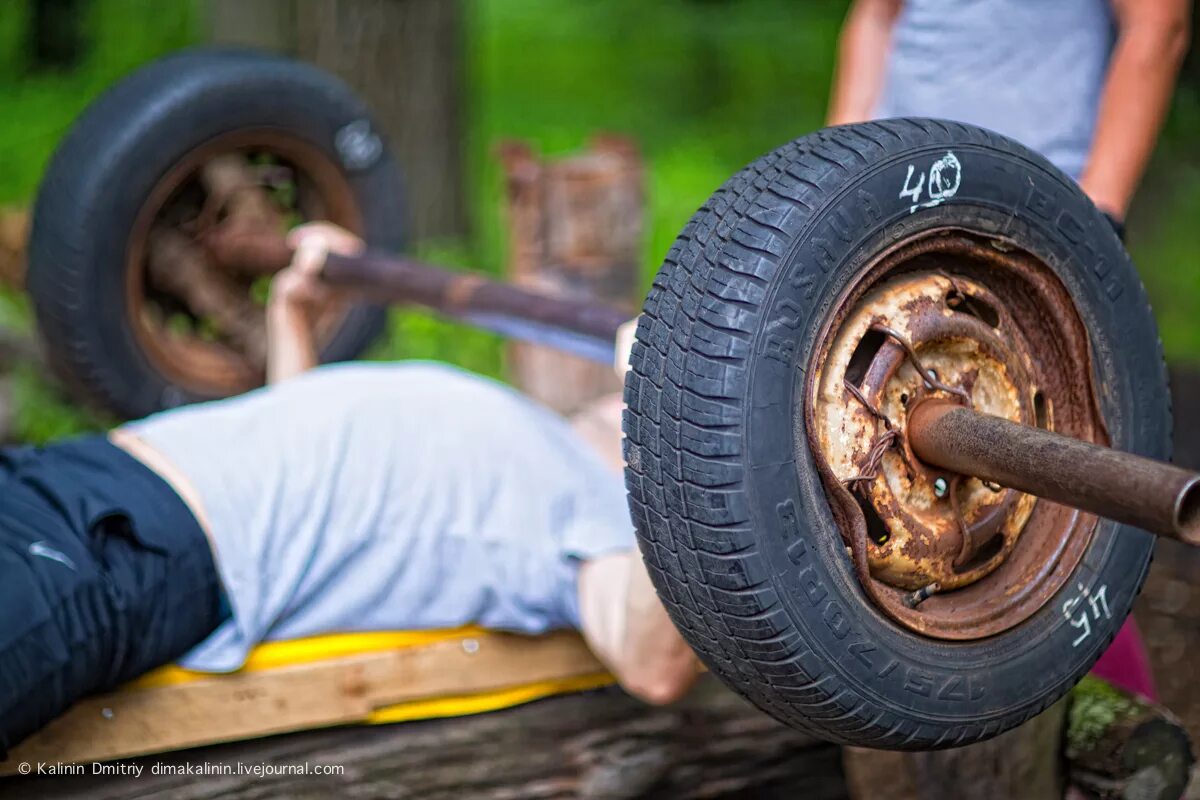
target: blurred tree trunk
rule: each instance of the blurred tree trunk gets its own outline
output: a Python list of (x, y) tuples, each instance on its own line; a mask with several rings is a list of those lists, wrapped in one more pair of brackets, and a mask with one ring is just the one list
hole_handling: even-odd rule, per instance
[(84, 48), (83, 19), (87, 4), (86, 0), (32, 0), (29, 10), (27, 36), (27, 51), (31, 68), (37, 71), (49, 69), (60, 69), (72, 67), (80, 60)]
[[(1200, 549), (1161, 537), (1156, 543), (1155, 555), (1147, 581), (1136, 603), (1135, 613), (1151, 662), (1160, 701), (1181, 717), (1194, 741), (1200, 742), (1200, 684), (1195, 679), (1192, 665), (1200, 648)], [(1175, 365), (1170, 372), (1172, 403), (1177, 415), (1174, 433), (1174, 462), (1187, 469), (1200, 470), (1200, 424), (1192, 410), (1200, 407), (1200, 369)]]
[(1200, 91), (1200, 13), (1192, 13), (1192, 21), (1191, 46), (1185, 64), (1181, 81), (1195, 90)]
[(297, 55), (296, 0), (209, 0), (208, 7), (209, 35), (215, 43), (264, 49), (293, 56)]
[(463, 155), (464, 58), (462, 3), (458, 0), (209, 0), (211, 38), (219, 43), (258, 47), (306, 59), (341, 77), (365, 99), (404, 167), (409, 203), (409, 224), (414, 240), (464, 237), (468, 230)]

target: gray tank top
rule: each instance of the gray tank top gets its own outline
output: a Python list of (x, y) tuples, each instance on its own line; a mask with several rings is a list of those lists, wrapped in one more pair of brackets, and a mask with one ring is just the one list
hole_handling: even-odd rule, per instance
[(1101, 91), (1116, 33), (1109, 0), (905, 0), (894, 30), (883, 91), (875, 112), (875, 117), (922, 116), (955, 120), (985, 127), (1013, 138), (1039, 152), (1072, 177), (1079, 177), (1090, 149)]
[(622, 476), (605, 465), (564, 420), (503, 385), (442, 365), (413, 362), (332, 365), (236, 398), (166, 411), (127, 427), (173, 462), (196, 488), (210, 518), (218, 568), (234, 615), (180, 661), (185, 667), (208, 671), (235, 670), (258, 641), (304, 637), (327, 632), (445, 628), (471, 623), (528, 633), (579, 625), (575, 575), (579, 560), (636, 546)]

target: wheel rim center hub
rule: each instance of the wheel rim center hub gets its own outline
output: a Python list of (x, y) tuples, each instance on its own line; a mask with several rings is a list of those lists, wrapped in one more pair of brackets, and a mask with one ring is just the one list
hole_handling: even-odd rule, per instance
[(997, 299), (983, 285), (944, 273), (913, 273), (874, 287), (845, 321), (833, 343), (817, 396), (820, 443), (835, 477), (853, 488), (869, 507), (867, 558), (873, 578), (908, 591), (946, 591), (969, 585), (993, 571), (1013, 549), (1030, 515), (1035, 498), (923, 464), (913, 453), (904, 434), (908, 412), (920, 402), (936, 397), (968, 403), (978, 410), (1033, 425), (1036, 387), (1030, 385), (1030, 358), (1021, 346), (1001, 333), (1013, 323)]
[(1107, 441), (1093, 377), (1088, 333), (1069, 292), (1047, 261), (1002, 237), (972, 235), (950, 226), (926, 230), (898, 240), (864, 266), (843, 291), (840, 303), (824, 324), (805, 373), (806, 401), (795, 444), (812, 455), (856, 578), (877, 607), (906, 628), (941, 639), (962, 640), (992, 635), (1017, 625), (1045, 605), (1077, 566), (1096, 527), (1096, 517), (923, 463), (905, 440), (908, 416), (922, 402), (950, 400), (990, 414), (1106, 445)]

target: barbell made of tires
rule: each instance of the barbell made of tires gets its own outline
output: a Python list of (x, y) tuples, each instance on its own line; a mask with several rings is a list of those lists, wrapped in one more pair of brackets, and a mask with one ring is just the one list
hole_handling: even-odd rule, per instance
[[(1154, 539), (1133, 528), (923, 461), (908, 434), (909, 415), (946, 400), (970, 408), (971, 420), (997, 418), (1159, 460), (1169, 457), (1170, 416), (1161, 349), (1142, 286), (1112, 229), (1072, 181), (1039, 156), (996, 134), (956, 123), (908, 118), (833, 128), (802, 137), (758, 159), (724, 184), (691, 219), (671, 248), (645, 302), (626, 384), (626, 477), (635, 527), (653, 582), (684, 637), (717, 676), (776, 718), (825, 738), (877, 748), (927, 748), (969, 743), (1006, 731), (1050, 705), (1089, 669), (1123, 623), (1145, 576)], [(90, 397), (129, 417), (182, 401), (238, 392), (262, 379), (245, 301), (290, 257), (279, 236), (284, 223), (326, 218), (365, 235), (373, 256), (328, 258), (328, 279), (359, 288), (370, 302), (342, 309), (322, 325), (327, 357), (350, 357), (370, 338), (382, 300), (421, 303), (489, 328), (605, 358), (622, 314), (383, 255), (400, 246), (401, 201), (395, 164), (374, 135), (366, 110), (341, 83), (311, 67), (264, 55), (195, 52), (167, 58), (126, 79), (84, 112), (53, 158), (35, 208), (28, 285), (52, 362)], [(1173, 519), (1186, 528), (1195, 510), (1194, 476), (1171, 474), (1180, 505)], [(241, 294), (236, 315), (213, 299)], [(1160, 512), (1164, 499), (1139, 498)]]

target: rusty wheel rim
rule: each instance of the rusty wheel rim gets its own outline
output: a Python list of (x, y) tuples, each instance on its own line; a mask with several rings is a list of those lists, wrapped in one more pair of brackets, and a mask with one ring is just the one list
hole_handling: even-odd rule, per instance
[(951, 640), (976, 639), (1006, 631), (1034, 615), (1069, 579), (1085, 553), (1097, 523), (1094, 516), (922, 464), (903, 436), (908, 413), (918, 403), (933, 396), (968, 403), (980, 410), (1102, 444), (1108, 444), (1093, 384), (1086, 329), (1067, 289), (1044, 262), (1007, 240), (944, 227), (899, 241), (867, 265), (850, 284), (819, 337), (806, 373), (805, 425), (798, 427), (796, 446), (811, 450), (860, 583), (876, 606), (900, 625), (927, 636)]
[[(247, 391), (264, 383), (263, 365), (254, 363), (230, 343), (200, 333), (201, 320), (189, 331), (177, 329), (178, 315), (190, 313), (175, 297), (156, 289), (149, 277), (147, 265), (151, 232), (161, 225), (183, 231), (198, 248), (204, 231), (188, 225), (209, 211), (203, 207), (206, 196), (198, 177), (202, 167), (221, 155), (239, 154), (256, 164), (274, 166), (291, 173), (293, 201), (279, 211), (288, 228), (305, 221), (326, 220), (363, 236), (362, 215), (350, 182), (335, 161), (312, 143), (278, 129), (243, 129), (214, 138), (184, 155), (158, 180), (138, 212), (128, 240), (125, 263), (126, 316), (140, 349), (154, 368), (170, 382), (163, 405), (177, 405), (188, 394), (199, 397), (223, 397)], [(341, 302), (320, 316), (316, 326), (317, 344), (325, 347), (350, 313), (350, 305)], [(246, 294), (257, 294), (258, 315), (263, 313), (261, 284), (246, 282)]]

